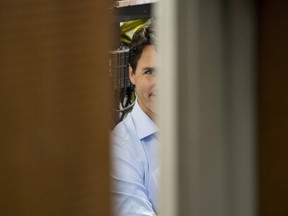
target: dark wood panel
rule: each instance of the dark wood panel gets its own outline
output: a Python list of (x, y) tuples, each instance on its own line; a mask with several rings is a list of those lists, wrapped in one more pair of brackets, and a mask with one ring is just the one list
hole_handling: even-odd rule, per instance
[(287, 97), (288, 91), (288, 23), (288, 1), (274, 0), (262, 0), (258, 2), (259, 10), (259, 101), (258, 105), (259, 115), (259, 120), (258, 124), (259, 130), (259, 212), (261, 216), (279, 216), (288, 215), (287, 194), (288, 196), (288, 101)]
[(111, 21), (108, 15), (108, 4), (107, 0), (60, 1), (46, 0), (42, 1), (34, 0), (10, 0), (0, 2), (0, 130), (0, 215), (7, 216), (44, 216), (59, 215), (80, 216), (109, 215), (109, 148), (108, 129), (109, 120), (108, 57), (107, 53), (108, 49), (109, 37), (108, 27)]

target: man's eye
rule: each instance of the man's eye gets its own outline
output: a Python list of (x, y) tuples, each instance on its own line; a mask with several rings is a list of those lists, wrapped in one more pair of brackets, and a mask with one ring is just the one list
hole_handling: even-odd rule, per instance
[(152, 68), (151, 70), (147, 70), (146, 69), (145, 74), (150, 75), (154, 74), (154, 70)]

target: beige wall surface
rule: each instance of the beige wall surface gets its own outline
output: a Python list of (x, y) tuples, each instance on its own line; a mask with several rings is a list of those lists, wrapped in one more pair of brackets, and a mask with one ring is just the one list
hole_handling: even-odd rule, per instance
[(109, 32), (108, 1), (90, 0), (77, 1), (31, 0), (26, 1), (18, 0), (10, 0), (0, 2), (0, 144), (0, 216), (12, 216), (79, 215), (83, 216), (94, 215), (109, 215), (109, 139), (108, 135), (109, 121), (108, 54)]

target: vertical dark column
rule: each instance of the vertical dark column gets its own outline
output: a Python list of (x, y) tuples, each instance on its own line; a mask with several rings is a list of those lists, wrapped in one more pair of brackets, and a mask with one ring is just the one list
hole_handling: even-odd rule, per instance
[(288, 30), (287, 26), (288, 20), (288, 2), (279, 0), (260, 0), (259, 3), (259, 92), (259, 104), (258, 102), (259, 118), (258, 124), (259, 132), (259, 207), (260, 216), (279, 216), (288, 215), (287, 194), (288, 196), (288, 101), (287, 97), (288, 91), (288, 66), (287, 62), (288, 56)]
[(106, 0), (61, 1), (47, 0), (40, 1), (36, 0), (10, 0), (0, 2), (0, 146), (0, 215), (7, 216), (50, 216), (79, 215), (83, 216), (94, 215), (109, 215), (109, 138), (108, 134), (109, 118), (108, 59), (108, 48), (109, 38), (108, 27), (111, 23), (108, 14), (108, 5)]

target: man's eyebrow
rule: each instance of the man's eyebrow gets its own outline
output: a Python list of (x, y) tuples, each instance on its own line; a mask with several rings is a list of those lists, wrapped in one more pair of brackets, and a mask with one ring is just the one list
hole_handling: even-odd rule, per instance
[(149, 71), (147, 70), (151, 71), (155, 70), (155, 67), (145, 67), (144, 66), (143, 71)]

